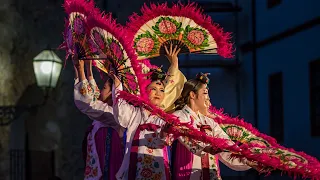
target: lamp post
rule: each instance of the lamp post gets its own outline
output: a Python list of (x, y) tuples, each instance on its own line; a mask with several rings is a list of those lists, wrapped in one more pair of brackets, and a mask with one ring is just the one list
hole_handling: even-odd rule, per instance
[[(62, 67), (62, 60), (55, 54), (53, 50), (43, 50), (41, 53), (36, 56), (33, 60), (34, 71), (36, 79), (37, 85), (39, 87), (43, 88), (45, 91), (45, 97), (46, 99), (48, 95), (48, 91), (52, 88), (55, 88), (59, 78)], [(17, 107), (13, 105), (14, 106), (0, 106), (0, 126), (6, 126), (11, 124), (18, 115), (17, 116), (16, 109)], [(27, 108), (27, 109), (31, 108), (35, 108), (32, 106), (28, 107), (24, 107), (23, 109)], [(38, 108), (39, 105), (34, 106)]]

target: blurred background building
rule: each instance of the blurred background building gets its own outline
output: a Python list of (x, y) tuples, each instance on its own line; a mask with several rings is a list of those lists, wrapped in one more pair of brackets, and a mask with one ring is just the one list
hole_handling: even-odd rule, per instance
[[(319, 1), (313, 0), (300, 1), (268, 0), (196, 0), (210, 16), (226, 30), (232, 32), (236, 50), (234, 59), (225, 59), (215, 56), (192, 55), (179, 57), (181, 70), (189, 78), (193, 78), (198, 71), (211, 73), (210, 95), (214, 105), (219, 108), (224, 108), (225, 112), (235, 116), (239, 115), (263, 132), (276, 138), (281, 144), (320, 158), (320, 53), (319, 49), (320, 35), (320, 20)], [(37, 86), (33, 63), (34, 58), (45, 49), (58, 47), (62, 40), (65, 14), (62, 7), (63, 0), (0, 0), (0, 104), (1, 110), (10, 111), (14, 108), (15, 112), (12, 117), (0, 119), (0, 180), (45, 180), (56, 175), (63, 180), (83, 180), (84, 165), (81, 146), (85, 131), (91, 121), (77, 110), (73, 101), (73, 69), (71, 61), (63, 66), (57, 84), (48, 88), (44, 91)], [(123, 26), (133, 12), (138, 12), (144, 2), (163, 2), (165, 1), (97, 0), (96, 5), (102, 9), (111, 12)], [(238, 172), (222, 167), (223, 179), (264, 179), (254, 171)], [(275, 173), (265, 179), (291, 179)], [(165, 57), (161, 57), (151, 61), (157, 64), (166, 62)], [(65, 52), (54, 51), (63, 61)], [(2, 116), (8, 113), (0, 112)]]

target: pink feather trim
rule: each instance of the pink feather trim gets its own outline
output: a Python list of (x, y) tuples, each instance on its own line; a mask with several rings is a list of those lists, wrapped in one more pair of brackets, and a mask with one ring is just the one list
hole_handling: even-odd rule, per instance
[[(276, 157), (273, 157), (263, 153), (254, 153), (252, 152), (254, 148), (258, 147), (246, 144), (241, 145), (240, 147), (235, 144), (230, 146), (228, 143), (229, 141), (225, 139), (211, 137), (206, 135), (205, 133), (199, 131), (189, 124), (183, 123), (180, 122), (179, 118), (171, 114), (168, 114), (153, 105), (147, 100), (128, 93), (124, 91), (120, 91), (117, 97), (125, 100), (129, 102), (135, 106), (139, 106), (144, 108), (150, 111), (154, 115), (158, 116), (168, 123), (172, 124), (176, 127), (183, 126), (187, 127), (189, 129), (188, 133), (183, 133), (183, 135), (191, 138), (206, 143), (210, 143), (214, 147), (219, 148), (223, 150), (227, 150), (236, 154), (239, 154), (239, 157), (247, 159), (251, 161), (255, 161), (260, 163), (264, 166), (271, 167), (275, 169), (279, 169), (295, 176), (301, 175), (300, 176), (308, 178), (312, 178), (318, 180), (320, 176), (320, 170), (318, 167), (318, 161), (311, 161), (307, 163), (309, 164), (304, 164), (299, 161), (295, 160), (290, 160), (298, 165), (295, 168), (289, 167), (286, 164), (282, 163), (280, 159)], [(177, 136), (181, 135), (180, 132), (172, 132)]]
[(255, 136), (260, 137), (267, 141), (268, 143), (272, 144), (276, 144), (277, 142), (274, 138), (259, 132), (256, 128), (254, 128), (251, 124), (244, 121), (244, 120), (237, 117), (231, 117), (224, 113), (223, 114), (223, 109), (217, 109), (213, 106), (211, 106), (210, 109), (211, 112), (221, 117), (222, 118), (214, 118), (215, 121), (219, 124), (232, 124), (243, 127), (255, 135)]
[[(69, 15), (73, 12), (78, 12), (86, 16), (87, 16), (91, 13), (99, 12), (97, 11), (99, 10), (95, 8), (94, 1), (78, 0), (65, 0), (63, 5), (62, 6), (65, 10), (69, 18)], [(65, 62), (64, 67), (66, 64), (66, 60), (67, 60), (69, 56), (73, 54), (73, 53), (69, 46), (68, 48), (67, 40), (68, 42), (67, 36), (69, 25), (70, 27), (69, 19), (67, 19), (65, 21), (65, 29), (63, 33), (64, 42), (59, 46), (59, 49), (63, 49), (66, 50)]]
[(87, 23), (89, 28), (87, 33), (91, 33), (90, 32), (93, 27), (99, 27), (111, 33), (119, 42), (123, 47), (127, 54), (130, 60), (131, 64), (132, 67), (137, 78), (137, 80), (141, 96), (142, 96), (147, 99), (146, 94), (147, 96), (146, 90), (146, 86), (143, 82), (143, 78), (142, 69), (137, 60), (137, 57), (134, 51), (133, 46), (133, 42), (129, 40), (126, 36), (127, 32), (126, 31), (121, 25), (117, 24), (110, 14), (92, 13), (88, 18)]
[(223, 28), (221, 28), (218, 24), (213, 22), (210, 16), (203, 14), (202, 10), (198, 7), (196, 3), (193, 2), (186, 5), (180, 4), (182, 3), (174, 4), (170, 9), (167, 5), (167, 3), (157, 4), (151, 3), (150, 6), (145, 5), (141, 9), (142, 15), (140, 16), (135, 13), (129, 17), (129, 21), (127, 24), (130, 33), (129, 36), (133, 42), (134, 36), (143, 25), (154, 18), (160, 16), (180, 16), (189, 18), (193, 20), (198, 24), (209, 31), (212, 35), (217, 44), (218, 48), (217, 51), (219, 55), (225, 58), (231, 58), (233, 57), (232, 53), (234, 52), (233, 45), (230, 41), (231, 41), (231, 33), (223, 32)]
[(73, 12), (79, 12), (87, 16), (93, 11), (97, 11), (97, 9), (95, 7), (94, 1), (78, 0), (65, 0), (63, 6), (65, 10), (65, 12), (69, 15)]
[(158, 66), (151, 64), (149, 59), (143, 59), (145, 60), (141, 60), (141, 61), (144, 65), (150, 69), (154, 69), (159, 68)]
[[(289, 149), (282, 146), (278, 144), (276, 140), (274, 138), (259, 132), (256, 128), (254, 128), (251, 124), (244, 121), (244, 120), (237, 117), (231, 117), (224, 113), (223, 114), (223, 109), (218, 110), (216, 107), (212, 106), (210, 108), (210, 112), (218, 115), (218, 117), (214, 118), (214, 122), (215, 121), (219, 124), (231, 124), (239, 126), (244, 128), (252, 133), (256, 136), (261, 138), (268, 142), (271, 146), (271, 148), (273, 148), (285, 150), (291, 152), (300, 156), (308, 161), (307, 164), (303, 164), (303, 163), (299, 161), (293, 160), (298, 166), (305, 167), (312, 172), (307, 172), (303, 169), (291, 169), (283, 165), (281, 170), (289, 171), (287, 172), (291, 173), (297, 173), (303, 176), (304, 175), (309, 175), (306, 177), (314, 178), (320, 175), (320, 162), (315, 158), (306, 154), (303, 152), (297, 152), (293, 149)], [(264, 149), (267, 148), (256, 144), (244, 144), (240, 146), (242, 147), (240, 148), (262, 148)], [(280, 166), (278, 161), (273, 161), (271, 162), (277, 164)], [(263, 162), (271, 160), (268, 158)], [(274, 167), (276, 166), (271, 166)]]

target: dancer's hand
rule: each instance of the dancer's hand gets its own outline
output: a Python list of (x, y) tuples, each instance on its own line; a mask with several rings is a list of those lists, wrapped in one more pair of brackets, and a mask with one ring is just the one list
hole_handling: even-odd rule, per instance
[(180, 47), (179, 50), (177, 44), (174, 48), (173, 50), (173, 46), (174, 45), (170, 44), (170, 48), (168, 51), (168, 49), (165, 45), (164, 47), (167, 54), (166, 56), (171, 64), (171, 66), (177, 67), (178, 69), (178, 55), (181, 49)]
[(72, 57), (72, 59), (73, 63), (76, 68), (84, 68), (84, 60), (79, 60), (78, 58), (78, 54), (74, 54)]
[(86, 75), (89, 81), (93, 79), (92, 64), (92, 60), (87, 60), (85, 61), (86, 71)]
[(84, 70), (84, 60), (80, 60), (78, 59), (78, 55), (76, 54), (75, 53), (72, 57), (73, 65), (74, 63), (74, 68), (77, 69), (76, 73), (78, 73), (79, 81), (82, 81), (86, 79), (85, 73)]
[(212, 155), (215, 155), (219, 153), (224, 152), (222, 150), (218, 148), (214, 148), (210, 146), (208, 146), (204, 148), (204, 152), (206, 152)]
[(113, 80), (115, 88), (117, 88), (121, 83), (121, 82), (117, 76), (111, 71), (109, 73), (109, 77)]
[(172, 127), (173, 126), (169, 123), (167, 123), (161, 128), (160, 137), (161, 138), (166, 138), (164, 137), (168, 136), (168, 134), (170, 130)]

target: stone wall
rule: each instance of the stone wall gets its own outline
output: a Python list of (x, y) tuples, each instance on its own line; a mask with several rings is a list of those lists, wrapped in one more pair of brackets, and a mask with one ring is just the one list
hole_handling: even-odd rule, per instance
[[(47, 47), (56, 48), (62, 41), (62, 36), (65, 14), (62, 7), (63, 0), (0, 0), (0, 99), (0, 105), (15, 105), (24, 96), (28, 96), (27, 100), (27, 104), (34, 104), (34, 99), (42, 95), (33, 90), (26, 95), (26, 89), (35, 83), (32, 61), (34, 57)], [(70, 61), (61, 72), (60, 79), (56, 88), (52, 93), (45, 106), (40, 107), (36, 110), (26, 114), (20, 118), (26, 123), (20, 123), (25, 128), (29, 138), (29, 148), (33, 151), (44, 151), (48, 152), (54, 150), (56, 153), (56, 174), (64, 180), (78, 180), (83, 178), (84, 168), (84, 164), (82, 158), (82, 148), (81, 144), (87, 127), (91, 121), (77, 110), (74, 105), (73, 98), (73, 69)], [(0, 180), (8, 180), (10, 167), (9, 156), (9, 133), (13, 136), (15, 141), (21, 137), (24, 144), (23, 135), (14, 132), (18, 130), (16, 123), (9, 132), (11, 127), (0, 127)], [(123, 25), (133, 10), (138, 11), (143, 2), (139, 4), (128, 0), (115, 1), (99, 0), (95, 4), (102, 9), (106, 8), (115, 14)], [(65, 53), (57, 52), (62, 60)], [(33, 180), (37, 180), (37, 175), (34, 173)], [(14, 145), (18, 143), (10, 143)]]
[[(32, 59), (45, 48), (49, 47), (53, 48), (57, 47), (62, 41), (62, 34), (65, 14), (61, 7), (63, 0), (31, 0), (27, 1), (21, 0), (0, 0), (0, 78), (0, 105), (15, 105), (27, 87), (35, 83), (35, 79), (33, 70)], [(81, 145), (85, 130), (90, 121), (75, 108), (73, 101), (73, 70), (70, 62), (62, 71), (57, 87), (51, 95), (46, 105), (38, 109), (37, 113), (30, 113), (33, 115), (25, 119), (27, 132), (29, 133), (30, 149), (46, 151), (55, 150), (56, 154), (56, 174), (63, 179), (72, 180), (82, 179), (83, 175), (84, 165), (82, 160)], [(9, 156), (9, 142), (10, 126), (0, 128), (0, 180), (8, 180), (10, 167)], [(57, 52), (63, 60), (64, 54)], [(36, 97), (40, 95), (34, 93), (31, 97)]]

